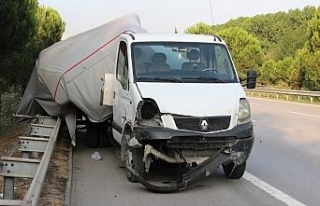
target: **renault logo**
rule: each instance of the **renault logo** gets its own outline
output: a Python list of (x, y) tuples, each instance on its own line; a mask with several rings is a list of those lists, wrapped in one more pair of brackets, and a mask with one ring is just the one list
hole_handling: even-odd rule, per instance
[(201, 131), (207, 131), (208, 129), (209, 124), (208, 123), (207, 119), (201, 119), (200, 122), (200, 127)]

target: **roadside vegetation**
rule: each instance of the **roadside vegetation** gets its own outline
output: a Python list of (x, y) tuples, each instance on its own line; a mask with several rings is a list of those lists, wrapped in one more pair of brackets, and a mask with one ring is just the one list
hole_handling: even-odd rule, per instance
[(60, 40), (65, 29), (65, 24), (57, 11), (51, 8), (39, 5), (37, 0), (21, 0), (17, 1), (7, 0), (1, 0), (0, 9), (0, 26), (1, 30), (0, 35), (0, 116), (0, 136), (13, 123), (14, 119), (12, 116), (14, 110), (27, 84), (35, 63), (35, 62), (40, 51)]
[(227, 43), (234, 59), (235, 64), (238, 70), (240, 77), (244, 78), (247, 70), (253, 68), (257, 70), (259, 74), (258, 79), (258, 84), (269, 87), (297, 89), (320, 91), (320, 6), (316, 7), (308, 6), (301, 10), (296, 9), (285, 12), (279, 12), (271, 14), (258, 15), (253, 17), (242, 17), (229, 21), (224, 24), (216, 25), (211, 26), (203, 23), (196, 24), (188, 28), (185, 32), (196, 34), (215, 34), (222, 37)]

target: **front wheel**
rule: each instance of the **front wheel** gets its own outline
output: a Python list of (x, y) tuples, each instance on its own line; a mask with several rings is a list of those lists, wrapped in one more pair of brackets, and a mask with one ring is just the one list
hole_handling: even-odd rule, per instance
[[(130, 148), (127, 152), (126, 158), (126, 162), (127, 166), (131, 166), (142, 178), (145, 178), (147, 174), (145, 169), (145, 165), (143, 161), (144, 151), (143, 147), (139, 148)], [(127, 173), (127, 177), (130, 182), (136, 182), (135, 178), (132, 175), (128, 170)]]
[(222, 165), (223, 167), (224, 172), (226, 177), (232, 179), (240, 179), (243, 175), (245, 171), (246, 167), (246, 162), (243, 163), (239, 165), (235, 166), (236, 165), (232, 162), (229, 163), (225, 165)]

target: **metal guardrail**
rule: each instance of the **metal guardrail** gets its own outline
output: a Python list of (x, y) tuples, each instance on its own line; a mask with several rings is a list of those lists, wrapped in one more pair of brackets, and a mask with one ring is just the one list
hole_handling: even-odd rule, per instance
[[(0, 205), (12, 205), (35, 206), (37, 204), (45, 178), (50, 160), (53, 152), (61, 122), (61, 118), (55, 119), (48, 117), (38, 117), (36, 123), (31, 123), (29, 131), (27, 135), (19, 137), (19, 146), (18, 150), (22, 152), (22, 158), (10, 157), (1, 157), (0, 164), (0, 175), (4, 177), (3, 200), (0, 199)], [(14, 178), (33, 178), (33, 179), (27, 192), (22, 200), (14, 200)], [(43, 153), (41, 159), (37, 158), (39, 153)], [(35, 158), (30, 158), (32, 153)]]
[(292, 96), (296, 96), (298, 101), (301, 101), (301, 97), (308, 97), (311, 103), (313, 103), (315, 97), (316, 98), (320, 98), (320, 91), (313, 91), (295, 90), (289, 90), (273, 89), (259, 88), (255, 88), (257, 89), (250, 90), (246, 90), (247, 93), (251, 94), (252, 97), (254, 92), (259, 94), (256, 96), (260, 97), (265, 93), (266, 93), (268, 98), (269, 96), (269, 94), (275, 94), (275, 98), (278, 99), (279, 99), (280, 95), (284, 95), (286, 100), (289, 100), (289, 97)]

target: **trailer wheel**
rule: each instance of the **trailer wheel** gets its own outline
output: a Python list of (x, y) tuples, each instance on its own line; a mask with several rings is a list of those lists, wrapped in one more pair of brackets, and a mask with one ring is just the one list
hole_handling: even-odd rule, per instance
[[(127, 165), (132, 167), (142, 178), (145, 178), (147, 174), (145, 170), (145, 165), (143, 161), (144, 151), (143, 147), (141, 148), (132, 148), (127, 150), (126, 161)], [(134, 177), (133, 177), (129, 171), (127, 171), (127, 177), (130, 182), (137, 182)]]
[(88, 120), (86, 122), (86, 140), (87, 146), (91, 148), (106, 147), (110, 146), (109, 139), (110, 134), (112, 135), (111, 127), (110, 126), (107, 122), (93, 123)]
[(223, 169), (226, 177), (232, 179), (240, 179), (243, 175), (245, 171), (246, 167), (246, 162), (243, 163), (235, 167), (234, 168), (235, 164), (232, 162), (229, 163), (225, 165), (223, 165)]
[(110, 146), (108, 136), (108, 132), (110, 129), (110, 127), (107, 122), (103, 122), (99, 123), (99, 147), (108, 147)]
[(99, 123), (92, 123), (88, 121), (86, 123), (86, 140), (87, 146), (91, 148), (95, 148), (99, 147), (100, 141), (100, 128)]

